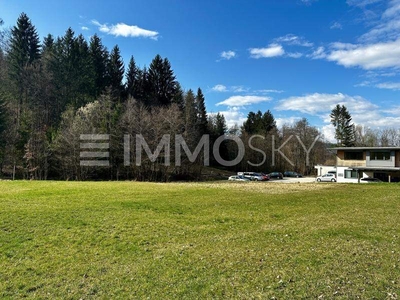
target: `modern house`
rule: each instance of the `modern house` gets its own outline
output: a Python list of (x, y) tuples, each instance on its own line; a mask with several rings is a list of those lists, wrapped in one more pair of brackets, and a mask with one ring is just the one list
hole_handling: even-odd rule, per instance
[(377, 178), (386, 182), (396, 182), (400, 181), (400, 147), (338, 147), (333, 149), (336, 153), (336, 162), (337, 182), (360, 182), (360, 178), (370, 177)]

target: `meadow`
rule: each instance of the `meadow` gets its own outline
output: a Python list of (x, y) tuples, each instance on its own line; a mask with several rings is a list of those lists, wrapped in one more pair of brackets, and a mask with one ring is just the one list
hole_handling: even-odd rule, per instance
[(276, 299), (310, 298), (327, 299), (397, 299), (400, 293), (400, 184), (334, 184), (300, 183), (286, 184), (269, 182), (255, 183), (184, 183), (0, 181), (0, 298), (8, 299), (25, 298), (58, 299), (159, 299), (193, 298)]

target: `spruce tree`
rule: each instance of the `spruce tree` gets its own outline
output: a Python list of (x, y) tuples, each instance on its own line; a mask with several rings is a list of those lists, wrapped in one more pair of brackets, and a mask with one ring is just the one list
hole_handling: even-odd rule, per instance
[(25, 13), (21, 13), (17, 21), (17, 24), (13, 27), (11, 31), (10, 48), (9, 56), (10, 62), (10, 68), (11, 74), (16, 80), (20, 80), (21, 72), (29, 65), (40, 58), (40, 43), (38, 35), (35, 26), (31, 22), (29, 18)]
[(251, 134), (261, 134), (263, 131), (263, 126), (262, 115), (261, 111), (256, 112), (258, 113), (250, 112), (249, 111), (247, 119), (243, 124), (243, 129), (246, 133)]
[(133, 56), (132, 55), (129, 62), (128, 69), (126, 75), (126, 91), (127, 95), (132, 97), (136, 99), (138, 86), (138, 79), (139, 71), (137, 67)]
[(337, 141), (338, 146), (342, 146), (349, 147), (354, 146), (355, 142), (355, 134), (354, 125), (352, 122), (351, 124), (352, 118), (346, 107), (343, 105), (337, 104), (335, 108), (332, 110), (330, 115), (332, 124), (335, 128), (335, 137)]
[(54, 80), (57, 91), (57, 102), (62, 112), (68, 104), (72, 104), (75, 108), (79, 108), (94, 99), (95, 89), (94, 69), (92, 66), (91, 59), (89, 51), (89, 47), (86, 41), (82, 35), (76, 37), (74, 32), (70, 27), (62, 38), (58, 38), (54, 45), (54, 62), (52, 69), (54, 76)]
[(178, 108), (183, 112), (185, 108), (185, 106), (184, 93), (179, 82), (176, 82), (176, 91), (174, 97), (173, 95), (172, 103), (173, 103), (177, 104)]
[(196, 130), (197, 118), (196, 105), (195, 101), (195, 96), (192, 90), (190, 89), (189, 89), (185, 96), (185, 131), (188, 139), (190, 139), (194, 144), (197, 139), (198, 135), (198, 134)]
[(28, 102), (28, 87), (31, 83), (30, 77), (31, 67), (40, 57), (40, 44), (38, 35), (35, 27), (29, 18), (25, 13), (21, 13), (17, 21), (17, 24), (11, 29), (10, 48), (7, 56), (8, 58), (9, 75), (14, 88), (14, 96), (17, 100), (17, 113), (18, 125), (19, 123), (19, 119), (25, 104)]
[(256, 112), (258, 113), (250, 112), (249, 111), (248, 116), (245, 122), (243, 123), (242, 130), (251, 135), (252, 134), (258, 134), (267, 135), (272, 129), (276, 128), (276, 124), (275, 119), (269, 109), (263, 115), (260, 110)]
[(197, 117), (196, 124), (196, 128), (199, 135), (201, 136), (207, 133), (208, 124), (207, 119), (207, 115), (205, 103), (205, 99), (201, 89), (199, 88), (198, 87), (197, 94), (195, 99), (196, 117)]
[[(226, 122), (224, 115), (218, 112), (215, 118), (215, 130), (213, 136), (213, 143), (218, 138), (222, 136), (225, 136), (228, 130)], [(229, 152), (228, 150), (229, 140), (224, 140), (220, 145), (218, 150), (220, 155), (222, 159), (227, 160), (229, 160)]]
[(226, 134), (227, 130), (226, 120), (223, 114), (222, 114), (218, 112), (216, 116), (216, 120), (215, 133), (218, 137)]
[(150, 106), (150, 95), (149, 97), (150, 91), (148, 77), (148, 71), (146, 67), (146, 66), (142, 68), (144, 69), (138, 69), (137, 80), (137, 84), (135, 90), (135, 94), (133, 95), (136, 100), (141, 103), (148, 107)]
[(54, 44), (54, 39), (52, 35), (50, 34), (49, 34), (44, 38), (42, 48), (41, 50), (43, 51), (41, 53), (43, 57), (43, 53), (50, 52), (54, 51), (53, 50)]
[(81, 105), (84, 105), (89, 101), (85, 98), (91, 97), (93, 100), (96, 94), (95, 73), (94, 67), (92, 63), (92, 59), (90, 53), (89, 46), (83, 35), (79, 35), (76, 40), (77, 55), (76, 59), (76, 63), (79, 67), (77, 71), (76, 77), (78, 86), (78, 94), (83, 95)]
[(77, 90), (75, 82), (76, 76), (75, 71), (80, 68), (76, 63), (76, 59), (77, 53), (75, 45), (75, 32), (69, 27), (63, 37), (58, 37), (54, 45), (54, 62), (51, 67), (51, 70), (54, 76), (54, 82), (57, 93), (57, 104), (60, 112), (64, 111), (67, 105), (71, 104), (76, 108), (78, 108), (76, 101), (76, 90)]
[(270, 131), (276, 128), (276, 123), (275, 119), (270, 110), (268, 110), (263, 114), (262, 119), (262, 126), (265, 134), (269, 133)]
[(124, 75), (124, 64), (120, 54), (120, 50), (118, 46), (119, 45), (115, 45), (110, 53), (108, 65), (108, 73), (107, 71), (109, 82), (109, 86), (111, 90), (113, 100), (121, 100), (124, 91), (124, 87), (122, 83)]
[(89, 45), (89, 51), (91, 59), (92, 66), (94, 74), (95, 89), (95, 93), (94, 97), (96, 98), (103, 92), (104, 92), (107, 86), (107, 63), (109, 54), (105, 46), (104, 47), (101, 40), (96, 34), (91, 37)]
[(151, 106), (170, 105), (173, 99), (177, 92), (176, 79), (168, 59), (162, 59), (160, 55), (156, 55), (156, 57), (152, 61), (149, 68), (148, 75), (150, 104)]

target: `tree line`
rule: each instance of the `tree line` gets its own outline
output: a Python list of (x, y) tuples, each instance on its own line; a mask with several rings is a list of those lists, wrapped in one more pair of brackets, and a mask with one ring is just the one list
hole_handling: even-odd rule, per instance
[[(310, 174), (313, 164), (329, 161), (332, 157), (323, 139), (315, 140), (320, 132), (305, 119), (278, 129), (274, 117), (270, 111), (249, 113), (245, 122), (240, 126), (227, 127), (225, 118), (222, 114), (207, 113), (204, 94), (202, 88), (183, 90), (167, 58), (156, 55), (147, 67), (139, 67), (132, 55), (126, 67), (117, 44), (110, 51), (104, 46), (100, 37), (95, 34), (87, 41), (82, 35), (78, 35), (69, 27), (61, 38), (48, 34), (41, 42), (34, 24), (23, 12), (11, 30), (0, 29), (0, 169), (3, 176), (28, 179), (58, 179), (73, 180), (96, 179), (126, 179), (162, 181), (200, 179), (206, 164), (205, 147), (201, 148), (197, 156), (193, 159), (183, 151), (178, 157), (174, 147), (161, 149), (157, 158), (152, 159), (144, 155), (140, 165), (136, 164), (134, 137), (140, 134), (153, 152), (166, 134), (170, 135), (172, 146), (176, 143), (175, 137), (183, 139), (188, 149), (193, 153), (205, 134), (209, 137), (210, 151), (208, 165), (233, 171), (258, 171), (293, 170)], [(80, 164), (81, 134), (100, 134), (109, 133), (109, 166), (100, 168), (85, 167)], [(243, 143), (245, 150), (242, 160), (233, 166), (224, 166), (213, 154), (213, 146), (220, 136), (226, 137), (219, 143), (218, 152), (222, 160), (231, 161), (238, 157), (239, 148), (233, 137), (239, 138)], [(131, 150), (128, 154), (131, 164), (127, 166), (124, 151), (127, 146), (126, 135), (130, 136), (129, 145)], [(354, 130), (354, 136), (361, 137), (361, 132)], [(345, 123), (338, 122), (333, 125), (341, 126)], [(171, 163), (165, 164), (167, 156)], [(0, 18), (0, 26), (4, 24)]]
[[(201, 89), (184, 91), (177, 79), (168, 59), (157, 54), (147, 67), (140, 68), (132, 55), (126, 68), (117, 45), (109, 51), (103, 44), (100, 37), (95, 34), (88, 41), (81, 35), (76, 35), (72, 29), (68, 28), (63, 36), (55, 37), (48, 33), (41, 43), (36, 29), (27, 15), (22, 13), (10, 31), (2, 30), (0, 37), (0, 165), (2, 174), (18, 178), (48, 179), (123, 178), (146, 180), (170, 180), (174, 178), (196, 178), (201, 171), (201, 160), (188, 164), (183, 163), (179, 168), (163, 168), (161, 156), (159, 161), (145, 162), (139, 167), (133, 166), (129, 169), (122, 164), (120, 151), (124, 146), (121, 140), (124, 134), (142, 135), (148, 143), (150, 148), (156, 147), (159, 140), (166, 133), (183, 136), (189, 148), (194, 148), (202, 136), (207, 133), (212, 141), (226, 132), (226, 121), (222, 114), (207, 115), (204, 95)], [(89, 168), (82, 168), (79, 163), (80, 142), (79, 135), (86, 133), (110, 133), (110, 167), (95, 173)]]

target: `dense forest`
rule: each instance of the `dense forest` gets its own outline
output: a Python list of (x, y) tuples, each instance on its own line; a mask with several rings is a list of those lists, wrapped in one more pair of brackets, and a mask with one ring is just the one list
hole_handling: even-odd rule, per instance
[[(306, 119), (278, 129), (272, 112), (250, 112), (246, 121), (231, 128), (227, 127), (224, 115), (207, 112), (202, 88), (183, 90), (167, 58), (157, 54), (147, 67), (139, 67), (132, 56), (127, 65), (123, 62), (118, 45), (109, 50), (103, 45), (100, 37), (95, 34), (88, 41), (81, 35), (77, 36), (70, 27), (62, 37), (55, 37), (49, 34), (41, 41), (35, 27), (27, 15), (23, 13), (9, 30), (0, 22), (0, 164), (1, 176), (7, 178), (83, 180), (88, 179), (101, 179), (114, 180), (123, 179), (164, 181), (201, 179), (203, 174), (208, 172), (208, 166), (236, 171), (274, 171), (293, 170), (309, 174), (317, 163), (332, 162), (332, 156), (318, 132)], [(109, 143), (108, 166), (94, 168), (80, 165), (81, 134), (107, 134)], [(153, 153), (166, 134), (171, 136), (171, 145), (176, 145), (177, 140), (191, 152), (195, 150), (204, 135), (208, 135), (210, 158), (203, 154), (207, 147), (202, 147), (197, 157), (192, 159), (185, 151), (176, 152), (176, 147), (164, 148), (159, 151), (157, 159), (142, 155), (141, 164), (136, 163), (135, 139), (138, 135), (142, 136)], [(219, 158), (230, 162), (238, 156), (240, 148), (232, 137), (239, 137), (245, 147), (242, 160), (231, 166), (221, 165), (213, 151), (213, 146), (218, 139)], [(126, 154), (127, 140), (132, 150)], [(131, 163), (126, 165), (127, 154)], [(171, 163), (165, 164), (167, 156)]]

